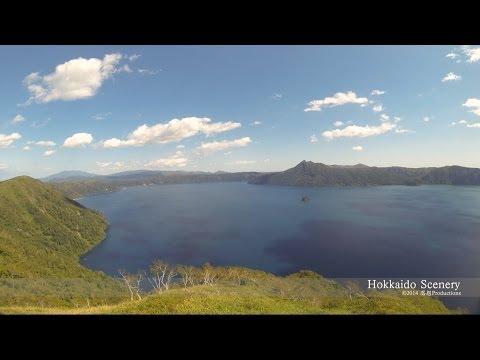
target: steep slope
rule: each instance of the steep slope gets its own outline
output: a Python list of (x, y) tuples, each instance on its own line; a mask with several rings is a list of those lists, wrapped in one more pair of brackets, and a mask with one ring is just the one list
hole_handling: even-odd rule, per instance
[[(75, 293), (75, 289), (90, 290), (97, 287), (118, 291), (119, 287), (116, 281), (100, 273), (91, 271), (81, 266), (78, 261), (81, 255), (104, 239), (107, 223), (100, 213), (87, 209), (40, 181), (23, 176), (0, 183), (0, 302), (19, 298), (18, 293), (25, 297), (30, 297), (39, 291), (44, 295), (60, 298), (66, 294), (58, 289), (67, 287), (69, 296)], [(17, 294), (7, 289), (11, 285)]]
[(292, 168), (282, 172), (261, 175), (253, 179), (248, 183), (255, 184), (284, 185), (299, 186), (358, 186), (381, 185), (410, 185), (433, 184), (472, 185), (480, 185), (480, 169), (468, 168), (457, 166), (450, 166), (439, 168), (433, 168), (371, 167), (361, 164), (350, 166), (327, 165), (320, 163), (316, 163), (309, 161), (303, 161)]

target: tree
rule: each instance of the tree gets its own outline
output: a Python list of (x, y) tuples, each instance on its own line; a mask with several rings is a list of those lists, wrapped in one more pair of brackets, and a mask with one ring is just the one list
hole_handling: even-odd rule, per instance
[(172, 281), (175, 277), (177, 275), (176, 268), (172, 267), (169, 267), (167, 272), (167, 276), (166, 280), (164, 284), (165, 290), (168, 290), (170, 285)]
[(166, 290), (168, 290), (171, 282), (177, 274), (176, 269), (170, 265), (166, 262), (161, 260), (155, 260), (150, 268), (150, 271), (153, 275), (149, 280), (152, 285), (158, 292), (162, 292), (162, 286)]
[(153, 276), (148, 278), (148, 279), (150, 283), (156, 291), (161, 292), (165, 277), (168, 268), (168, 264), (164, 262), (159, 260), (155, 260), (152, 264), (150, 268), (150, 271), (152, 275)]
[(140, 294), (141, 290), (141, 284), (144, 277), (144, 273), (140, 272), (136, 274), (129, 274), (124, 270), (119, 270), (119, 273), (128, 288), (130, 293), (130, 298), (132, 302), (134, 300), (134, 296), (135, 294), (140, 301), (142, 298)]
[(203, 282), (204, 285), (212, 284), (214, 276), (214, 269), (212, 265), (208, 262), (202, 266)]
[(243, 272), (241, 268), (237, 267), (229, 267), (227, 273), (228, 278), (235, 280), (238, 282), (238, 285), (241, 285), (242, 275), (243, 275), (242, 272)]
[(191, 274), (189, 270), (189, 266), (183, 265), (177, 265), (177, 272), (181, 275), (182, 279), (182, 282), (184, 286), (185, 289), (191, 281)]
[(348, 280), (344, 284), (344, 286), (348, 291), (350, 299), (352, 299), (352, 295), (356, 296), (360, 296), (368, 299), (368, 298), (363, 292), (361, 287), (357, 282)]
[(189, 283), (193, 286), (200, 284), (201, 284), (203, 276), (202, 275), (202, 270), (193, 266), (189, 266), (188, 268), (189, 274)]

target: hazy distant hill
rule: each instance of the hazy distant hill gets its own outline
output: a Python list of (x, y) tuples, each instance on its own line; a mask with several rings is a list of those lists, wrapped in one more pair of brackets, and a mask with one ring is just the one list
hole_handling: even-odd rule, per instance
[(69, 197), (74, 198), (79, 198), (88, 195), (116, 191), (133, 186), (145, 186), (175, 184), (200, 183), (213, 182), (247, 182), (262, 173), (250, 172), (228, 173), (222, 172), (210, 173), (171, 171), (134, 171), (102, 176), (98, 176), (91, 178), (85, 178), (80, 180), (56, 181), (50, 181), (50, 184)]
[(320, 163), (316, 163), (309, 161), (303, 161), (296, 166), (283, 172), (274, 173), (259, 175), (248, 182), (252, 184), (286, 185), (299, 186), (358, 186), (381, 185), (410, 185), (433, 184), (470, 185), (480, 185), (480, 169), (455, 166), (449, 166), (438, 168), (371, 167), (361, 164), (350, 166), (327, 165)]
[(116, 179), (135, 179), (146, 178), (154, 176), (160, 176), (167, 172), (162, 171), (146, 170), (138, 170), (134, 171), (126, 171), (112, 174), (103, 176), (101, 176), (105, 178)]
[(87, 172), (74, 170), (75, 171), (63, 171), (46, 177), (39, 180), (46, 181), (73, 181), (96, 177), (97, 175), (90, 173)]

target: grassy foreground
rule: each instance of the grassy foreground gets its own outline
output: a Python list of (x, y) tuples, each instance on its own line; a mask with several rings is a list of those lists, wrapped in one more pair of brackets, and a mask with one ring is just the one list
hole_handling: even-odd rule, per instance
[(242, 285), (234, 284), (199, 285), (185, 288), (179, 287), (158, 293), (146, 295), (140, 300), (126, 300), (115, 305), (85, 306), (74, 308), (36, 307), (20, 306), (0, 307), (0, 314), (449, 314), (462, 313), (462, 310), (448, 310), (439, 299), (416, 296), (402, 296), (395, 292), (371, 292), (360, 295), (356, 294), (350, 297), (348, 290), (327, 279), (302, 279), (295, 276), (285, 278), (272, 276), (271, 278), (259, 280)]

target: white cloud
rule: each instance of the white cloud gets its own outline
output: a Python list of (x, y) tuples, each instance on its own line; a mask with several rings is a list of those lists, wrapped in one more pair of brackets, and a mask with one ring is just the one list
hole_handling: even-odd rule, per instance
[(136, 61), (137, 59), (141, 57), (141, 55), (139, 54), (134, 54), (130, 56), (128, 56), (129, 61), (132, 62)]
[(344, 122), (340, 121), (336, 121), (334, 124), (335, 127), (339, 127), (344, 125)]
[(184, 157), (183, 153), (181, 151), (177, 151), (176, 153), (166, 158), (163, 158), (149, 162), (147, 165), (149, 167), (171, 168), (172, 167), (183, 167), (187, 165), (188, 161), (188, 159)]
[(20, 114), (17, 114), (11, 121), (11, 123), (16, 124), (23, 122), (27, 119), (26, 118)]
[(5, 164), (0, 163), (0, 171), (8, 169), (8, 166), (9, 165)]
[(271, 97), (274, 99), (280, 99), (284, 96), (282, 94), (276, 93)]
[(382, 104), (378, 104), (374, 106), (373, 109), (374, 112), (382, 112), (384, 109)]
[(321, 111), (321, 107), (332, 107), (344, 105), (350, 103), (359, 104), (364, 106), (368, 104), (368, 99), (364, 97), (358, 98), (356, 94), (351, 91), (345, 93), (341, 92), (336, 93), (333, 97), (327, 97), (321, 100), (313, 100), (308, 103), (309, 107), (303, 110), (306, 111)]
[(186, 147), (183, 145), (178, 145), (177, 144), (176, 149), (183, 149)]
[(450, 72), (441, 80), (442, 82), (453, 81), (458, 81), (462, 79), (462, 77), (453, 73), (454, 72)]
[(254, 164), (257, 162), (254, 160), (240, 160), (233, 162), (237, 165), (245, 165)]
[(23, 147), (23, 150), (26, 151), (30, 151), (31, 149), (31, 147), (30, 146), (27, 146)]
[(34, 128), (40, 128), (46, 126), (51, 120), (51, 118), (47, 118), (46, 120), (38, 121), (34, 121), (30, 126)]
[(230, 156), (232, 153), (232, 151), (227, 151), (229, 152), (225, 152), (224, 155), (225, 156)]
[(107, 140), (101, 143), (103, 147), (108, 148), (135, 146), (143, 146), (147, 144), (162, 144), (180, 141), (186, 138), (202, 133), (208, 136), (214, 134), (232, 130), (241, 127), (240, 123), (230, 122), (223, 122), (212, 123), (210, 118), (187, 117), (189, 118), (175, 119), (171, 120), (167, 123), (161, 123), (151, 126), (145, 124), (139, 127), (128, 135), (126, 140), (122, 140), (115, 138)]
[(431, 119), (431, 117), (427, 116), (426, 115), (423, 119), (424, 122), (429, 122)]
[(389, 120), (389, 116), (385, 114), (381, 114), (381, 115), (380, 117), (382, 122), (388, 122)]
[(471, 46), (462, 46), (462, 50), (463, 52), (468, 58), (467, 62), (469, 63), (473, 63), (479, 61), (480, 59), (480, 47), (477, 47), (475, 48)]
[(415, 131), (407, 129), (397, 129), (399, 128), (395, 129), (395, 133), (401, 133), (399, 134), (408, 133), (415, 133)]
[(373, 90), (371, 94), (372, 95), (381, 95), (385, 94), (385, 91), (383, 90)]
[(446, 58), (452, 59), (452, 60), (457, 58), (459, 55), (455, 53), (450, 53), (446, 55)]
[(479, 116), (480, 116), (480, 99), (472, 98), (470, 98), (462, 105), (469, 108), (471, 108), (471, 110), (470, 111)]
[(463, 125), (467, 125), (469, 123), (465, 120), (461, 120), (458, 122), (452, 122), (449, 126)]
[(117, 71), (116, 67), (122, 58), (122, 54), (107, 54), (103, 59), (93, 58), (88, 59), (82, 58), (73, 59), (62, 64), (57, 65), (53, 73), (43, 76), (36, 72), (29, 74), (23, 81), (31, 96), (27, 102), (27, 105), (33, 101), (40, 103), (46, 103), (60, 100), (65, 101), (69, 101), (88, 98), (95, 95), (105, 80), (109, 78)]
[(207, 154), (212, 153), (234, 147), (242, 147), (246, 146), (251, 143), (251, 138), (247, 137), (242, 138), (230, 141), (229, 140), (217, 141), (208, 143), (204, 143), (200, 145), (197, 149), (200, 153)]
[(56, 145), (56, 143), (52, 141), (38, 141), (34, 143), (35, 145), (47, 147), (51, 147)]
[(116, 169), (120, 169), (124, 167), (125, 165), (125, 163), (121, 161), (115, 161), (117, 162), (113, 162), (113, 167)]
[(48, 150), (44, 152), (44, 156), (48, 157), (53, 155), (53, 153), (54, 155), (56, 151), (54, 150)]
[(352, 149), (354, 151), (362, 151), (363, 149), (363, 147), (361, 146), (353, 146)]
[(94, 119), (97, 120), (103, 120), (112, 114), (111, 112), (107, 112), (105, 113), (98, 113), (91, 117)]
[(124, 72), (128, 73), (132, 73), (133, 71), (129, 66), (128, 64), (124, 64), (124, 65), (118, 68), (115, 72), (119, 73)]
[(99, 167), (104, 168), (108, 167), (113, 163), (109, 162), (96, 162), (96, 165)]
[(395, 122), (399, 122), (402, 121), (402, 118), (397, 116), (394, 116), (394, 120)]
[(87, 145), (91, 144), (93, 142), (93, 138), (91, 134), (87, 133), (76, 133), (64, 141), (63, 147), (69, 148), (84, 147)]
[(336, 129), (331, 131), (327, 131), (323, 132), (322, 136), (328, 140), (341, 137), (355, 137), (362, 138), (371, 136), (380, 135), (390, 131), (396, 128), (395, 124), (385, 122), (377, 126), (368, 126), (370, 125), (362, 126), (352, 125), (347, 127), (343, 129)]
[(158, 73), (163, 70), (157, 70), (143, 69), (139, 69), (137, 70), (140, 74), (147, 75), (154, 75), (158, 74)]
[(268, 158), (263, 160), (265, 161), (263, 162), (268, 162), (272, 161)]
[(9, 135), (4, 134), (0, 134), (0, 148), (6, 148), (10, 146), (13, 142), (20, 139), (21, 137), (22, 136), (18, 133), (13, 133)]
[(475, 123), (471, 124), (467, 124), (466, 127), (471, 128), (480, 128), (480, 123)]
[(252, 126), (257, 126), (263, 124), (259, 121), (255, 121), (249, 124)]
[(312, 134), (310, 137), (310, 141), (311, 143), (315, 143), (319, 141), (318, 140), (315, 134)]
[(119, 170), (124, 169), (125, 165), (125, 163), (121, 161), (118, 161), (114, 162), (96, 162), (97, 167), (101, 168), (101, 170)]

